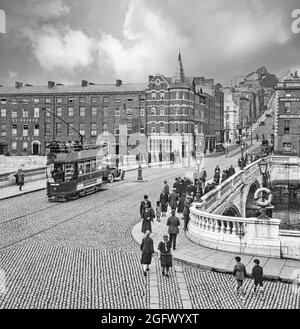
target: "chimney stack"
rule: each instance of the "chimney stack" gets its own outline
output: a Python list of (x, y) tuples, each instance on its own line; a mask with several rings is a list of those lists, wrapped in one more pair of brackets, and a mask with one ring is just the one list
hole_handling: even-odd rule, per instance
[(122, 85), (122, 80), (117, 79), (116, 82), (116, 86), (119, 87)]
[(22, 82), (15, 82), (15, 88), (19, 89), (20, 88), (24, 85), (23, 84)]
[(87, 87), (88, 85), (88, 81), (86, 80), (82, 80), (81, 83), (82, 88), (83, 87)]
[(148, 79), (149, 77), (149, 82), (153, 79), (153, 75), (149, 75), (149, 76)]
[(48, 81), (48, 88), (53, 88), (55, 86), (55, 82), (51, 81)]
[(87, 84), (91, 85), (95, 85), (95, 83), (90, 82)]
[(30, 87), (34, 86), (30, 84), (25, 84), (25, 86)]

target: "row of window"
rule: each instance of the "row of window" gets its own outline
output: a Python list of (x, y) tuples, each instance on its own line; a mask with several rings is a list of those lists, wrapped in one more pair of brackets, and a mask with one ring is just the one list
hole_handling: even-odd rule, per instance
[[(1, 98), (0, 100), (0, 104), (5, 104), (9, 103), (14, 104), (21, 104), (19, 103), (28, 104), (32, 102), (35, 103), (47, 103), (45, 104), (54, 103), (63, 103), (64, 101), (70, 103), (74, 103), (76, 99), (75, 97), (67, 97), (66, 99), (61, 97), (41, 98), (33, 98), (27, 97), (25, 98), (19, 99), (13, 98), (8, 100), (5, 98)], [(80, 103), (84, 103), (89, 102), (89, 98), (91, 101), (91, 103), (98, 103), (102, 101), (102, 103), (107, 103), (111, 101), (111, 97), (107, 96), (103, 96), (102, 98), (101, 97), (79, 97), (79, 101)], [(114, 101), (116, 103), (120, 103), (122, 98), (116, 97), (115, 96)], [(131, 97), (127, 97), (126, 101), (127, 103), (131, 103), (133, 102), (133, 98)], [(140, 97), (139, 100), (141, 101), (145, 101), (145, 97)]]
[[(6, 136), (7, 134), (7, 128), (5, 124), (1, 124), (0, 127), (1, 136)], [(39, 136), (40, 131), (39, 130), (39, 124), (35, 124), (34, 126), (33, 133), (34, 136)], [(29, 125), (23, 125), (22, 129), (23, 131), (23, 136), (26, 137), (28, 136)], [(14, 124), (12, 126), (12, 136), (17, 136), (18, 134), (18, 126)]]
[[(96, 118), (98, 111), (101, 109), (98, 107), (91, 107), (91, 116)], [(79, 116), (81, 117), (85, 117), (86, 115), (86, 108), (84, 107), (79, 107)], [(74, 116), (74, 108), (72, 107), (68, 107), (67, 110), (67, 114), (70, 118)], [(53, 111), (50, 107), (46, 107), (45, 109), (46, 115), (46, 117), (51, 117), (52, 115), (52, 111)], [(56, 116), (60, 116), (59, 117), (63, 115), (63, 108), (57, 106), (56, 111)], [(30, 110), (26, 109), (22, 109), (22, 117), (24, 118), (28, 118)], [(37, 118), (40, 116), (40, 110), (39, 108), (35, 108), (33, 109), (34, 113), (34, 117)], [(128, 108), (126, 111), (127, 116), (133, 116), (135, 110)], [(12, 110), (11, 113), (11, 117), (13, 118), (17, 118), (19, 112), (16, 110)], [(104, 116), (109, 116), (110, 109), (108, 107), (104, 107), (103, 109), (104, 113)], [(7, 115), (7, 109), (1, 109), (0, 114), (1, 117), (6, 117)], [(120, 116), (121, 114), (121, 109), (119, 108), (115, 108), (115, 116)], [(140, 116), (144, 116), (145, 114), (145, 109), (141, 107), (140, 112)]]
[(169, 128), (169, 132), (184, 133), (190, 133), (192, 128), (193, 131), (194, 129), (193, 125), (191, 126), (190, 127), (188, 123), (178, 123), (170, 124), (167, 126), (166, 124), (161, 122), (159, 125), (155, 123), (151, 123), (150, 128), (150, 132), (153, 133), (159, 133), (168, 132), (168, 126)]
[[(175, 92), (170, 92), (170, 99), (181, 100), (189, 100), (190, 98), (190, 94), (189, 92), (177, 91), (173, 91)], [(164, 100), (165, 98), (165, 92), (163, 91), (158, 92), (152, 91), (151, 94), (151, 99), (154, 100)]]
[[(178, 116), (194, 116), (195, 114), (195, 109), (187, 108), (175, 107), (169, 109), (169, 115)], [(154, 108), (154, 107), (150, 109), (149, 115), (154, 116), (163, 116), (168, 115), (168, 111), (167, 108), (159, 107), (161, 108)]]

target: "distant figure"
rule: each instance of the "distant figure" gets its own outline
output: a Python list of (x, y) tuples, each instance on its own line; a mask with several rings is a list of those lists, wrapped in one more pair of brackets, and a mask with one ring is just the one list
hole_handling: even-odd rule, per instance
[(168, 195), (169, 193), (169, 186), (166, 180), (164, 180), (164, 190), (165, 190)]
[(174, 187), (173, 190), (171, 194), (170, 193), (168, 198), (169, 204), (171, 208), (172, 209), (176, 210), (177, 206), (177, 203), (179, 199), (177, 192), (176, 194), (176, 190)]
[(160, 220), (162, 212), (161, 204), (160, 201), (157, 201), (156, 204), (156, 218), (158, 222), (162, 221)]
[(235, 173), (235, 168), (234, 170), (233, 165), (231, 165), (229, 169), (229, 177), (233, 176)]
[(24, 171), (20, 168), (14, 175), (16, 178), (16, 183), (19, 187), (20, 192), (21, 191), (24, 184)]
[(154, 210), (147, 205), (149, 204), (145, 204), (145, 208), (142, 214), (142, 220), (143, 218), (141, 232), (144, 233), (146, 233), (147, 230), (149, 230), (151, 234), (152, 231), (152, 228), (151, 221), (152, 223), (155, 216)]
[(227, 174), (225, 170), (223, 170), (221, 181), (222, 184), (228, 177)]
[(168, 194), (165, 189), (163, 189), (161, 194), (160, 195), (160, 203), (162, 215), (162, 217), (165, 217), (166, 215), (167, 210), (168, 206)]
[(141, 202), (140, 207), (140, 214), (142, 218), (142, 214), (145, 209), (147, 203), (149, 209), (150, 207), (151, 209), (151, 203), (148, 199), (148, 195), (144, 195), (144, 200)]
[(145, 236), (142, 241), (141, 246), (140, 248), (142, 252), (141, 262), (142, 266), (143, 264), (144, 276), (147, 276), (147, 271), (151, 270), (150, 269), (149, 266), (151, 263), (152, 259), (152, 255), (154, 252), (153, 240), (152, 239), (150, 236), (151, 233), (148, 229), (145, 234)]

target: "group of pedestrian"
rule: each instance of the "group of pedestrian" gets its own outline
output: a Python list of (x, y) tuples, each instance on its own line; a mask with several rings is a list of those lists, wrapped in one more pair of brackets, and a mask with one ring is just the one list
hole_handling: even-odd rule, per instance
[(230, 177), (234, 175), (235, 174), (235, 170), (232, 164), (229, 168), (222, 171), (222, 175), (221, 172), (221, 170), (218, 164), (215, 169), (213, 180), (213, 181), (215, 184), (216, 185), (220, 185), (218, 184), (222, 183)]
[(243, 156), (238, 159), (238, 167), (241, 169), (245, 168), (245, 167), (253, 162), (257, 161), (261, 156), (258, 154), (254, 152), (250, 153), (246, 152)]
[[(236, 293), (241, 295), (240, 297), (243, 301), (245, 298), (245, 292), (243, 288), (243, 284), (245, 277), (246, 279), (247, 274), (245, 265), (241, 262), (241, 258), (239, 256), (235, 257), (236, 263), (233, 270), (233, 274), (235, 277), (237, 286), (236, 287)], [(254, 264), (255, 264), (252, 269), (252, 275), (254, 283), (253, 290), (253, 294), (257, 295), (257, 290), (261, 295), (264, 300), (263, 276), (263, 269), (260, 265), (260, 261), (258, 259), (254, 259)]]

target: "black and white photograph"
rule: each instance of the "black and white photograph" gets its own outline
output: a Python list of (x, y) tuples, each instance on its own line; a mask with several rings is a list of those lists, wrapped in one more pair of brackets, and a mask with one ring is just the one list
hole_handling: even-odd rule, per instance
[(0, 312), (7, 310), (98, 310), (96, 327), (114, 324), (124, 327), (147, 324), (160, 325), (198, 324), (205, 310), (300, 310), (300, 0), (11, 0), (0, 0)]

